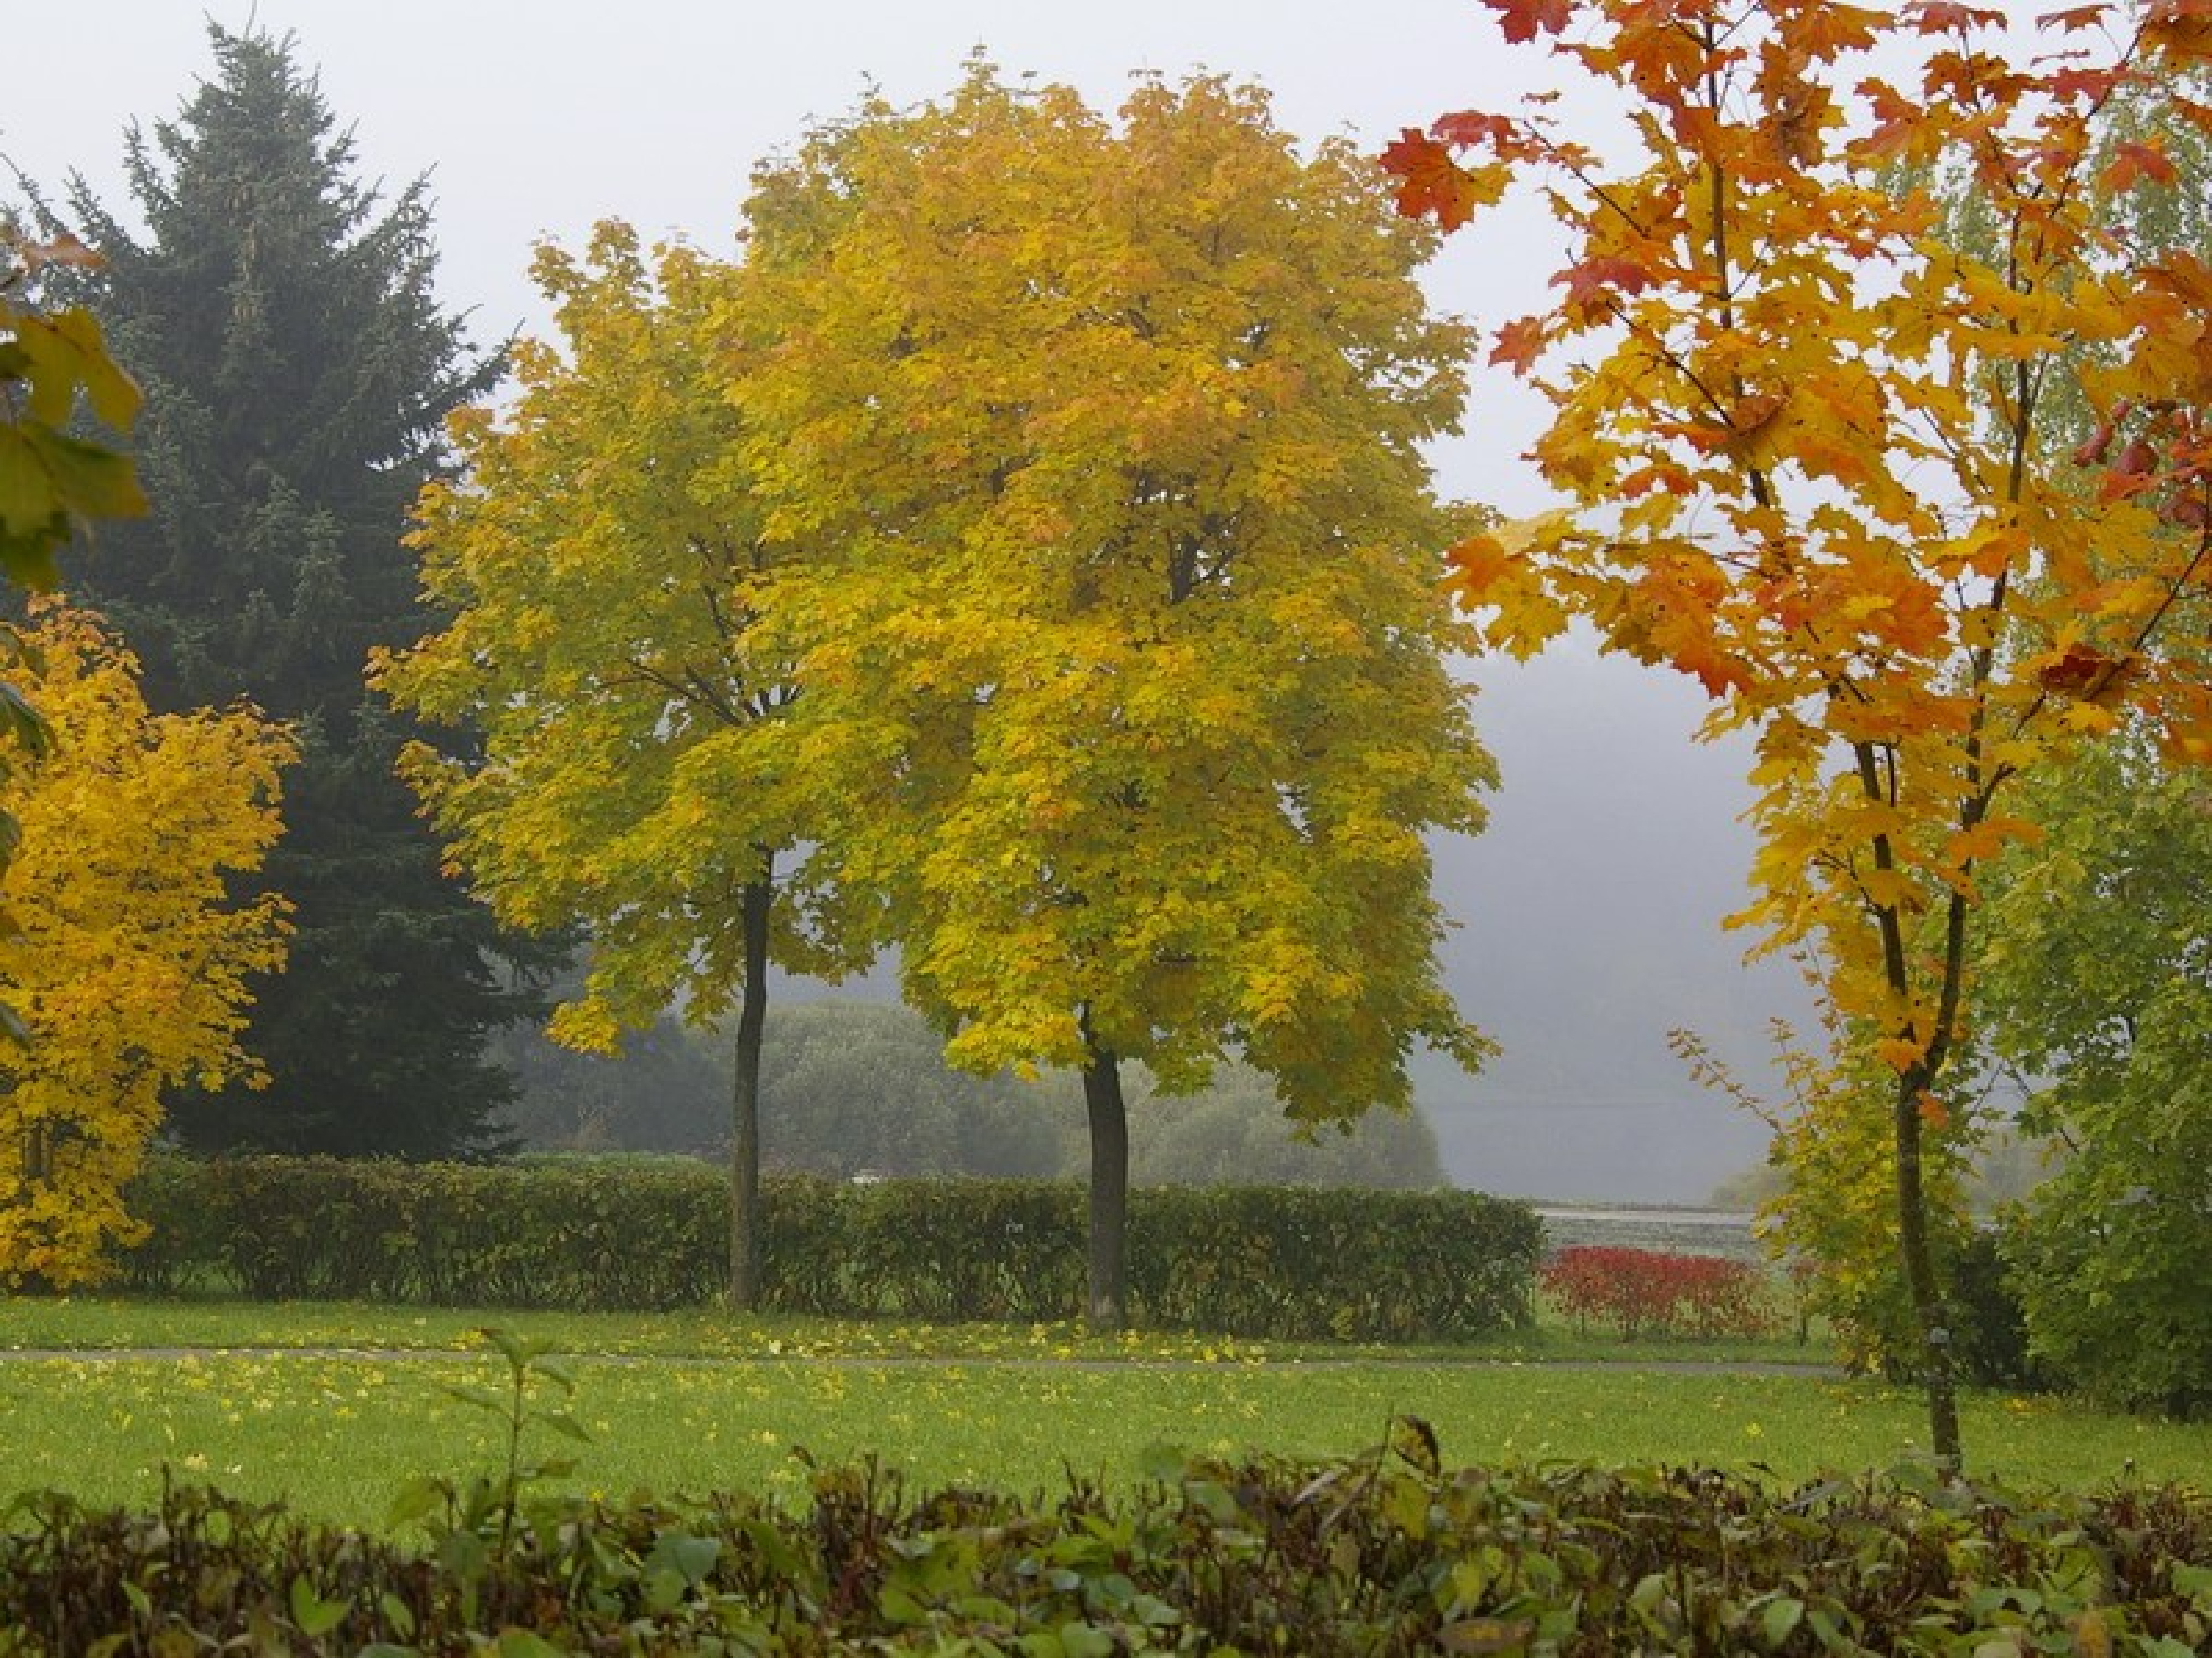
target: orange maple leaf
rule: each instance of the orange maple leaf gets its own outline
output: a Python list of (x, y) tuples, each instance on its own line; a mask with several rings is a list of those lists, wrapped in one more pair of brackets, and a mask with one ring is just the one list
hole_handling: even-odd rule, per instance
[(1518, 130), (1510, 118), (1477, 111), (1462, 111), (1439, 117), (1430, 127), (1431, 136), (1444, 144), (1460, 148), (1472, 148), (1486, 143), (1503, 149), (1518, 137)]
[(1971, 29), (2002, 27), (2008, 21), (2002, 10), (1959, 3), (1957, 0), (1922, 0), (1904, 9), (1904, 16), (1919, 33), (1929, 35), (1965, 32)]
[(2174, 164), (2162, 147), (2151, 143), (2129, 142), (2118, 145), (2113, 160), (2101, 175), (2100, 185), (2112, 192), (2125, 191), (2143, 179), (2160, 185), (2173, 184), (2178, 176)]
[(1652, 275), (1645, 267), (1625, 258), (1600, 256), (1565, 269), (1553, 278), (1553, 284), (1567, 289), (1565, 306), (1570, 313), (1584, 316), (1604, 311), (1613, 294), (1638, 294), (1650, 286)]
[(1563, 33), (1572, 14), (1572, 0), (1486, 0), (1498, 15), (1506, 40), (1517, 44), (1532, 40), (1540, 33), (1556, 35)]
[(1546, 332), (1541, 318), (1528, 315), (1504, 325), (1499, 331), (1488, 362), (1510, 366), (1518, 374), (1525, 375), (1541, 352), (1546, 342)]
[(2068, 8), (2039, 15), (2036, 20), (2039, 28), (2057, 28), (2070, 32), (2100, 27), (2106, 20), (2112, 9), (2108, 3), (2091, 3)]
[(2093, 702), (2103, 702), (2117, 693), (2124, 672), (2125, 663), (2084, 644), (2069, 644), (2057, 661), (2045, 665), (2036, 673), (2037, 683), (2043, 690), (2054, 694)]
[(1433, 213), (1441, 229), (1449, 233), (1468, 221), (1480, 198), (1474, 179), (1456, 163), (1445, 146), (1417, 129), (1408, 128), (1379, 157), (1381, 167), (1400, 180), (1395, 198), (1398, 210), (1409, 218)]
[(1479, 603), (1483, 593), (1512, 570), (1516, 560), (1498, 535), (1484, 530), (1451, 547), (1447, 556), (1453, 570), (1454, 585), (1471, 600)]

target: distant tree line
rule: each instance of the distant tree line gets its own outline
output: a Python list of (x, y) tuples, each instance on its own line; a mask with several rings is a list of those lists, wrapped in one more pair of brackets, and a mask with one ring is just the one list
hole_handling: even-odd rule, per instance
[[(841, 1177), (957, 1175), (1030, 1178), (1080, 1177), (1088, 1155), (1080, 1079), (1060, 1073), (1027, 1081), (1006, 1072), (988, 1078), (946, 1066), (939, 1040), (919, 1015), (902, 1006), (835, 1000), (789, 1004), (769, 1011), (763, 1060), (763, 1167)], [(1138, 1186), (1231, 1183), (1419, 1189), (1448, 1186), (1432, 1128), (1417, 1110), (1373, 1112), (1346, 1128), (1325, 1125), (1306, 1139), (1284, 1118), (1267, 1079), (1248, 1068), (1229, 1067), (1196, 1097), (1164, 1097), (1139, 1073), (1132, 1091), (1132, 1182)], [(696, 1030), (670, 1016), (626, 1038), (619, 1057), (576, 1053), (522, 1027), (501, 1035), (494, 1052), (519, 1078), (519, 1097), (502, 1121), (522, 1145), (533, 1150), (637, 1151), (726, 1156), (732, 1049), (721, 1031)]]

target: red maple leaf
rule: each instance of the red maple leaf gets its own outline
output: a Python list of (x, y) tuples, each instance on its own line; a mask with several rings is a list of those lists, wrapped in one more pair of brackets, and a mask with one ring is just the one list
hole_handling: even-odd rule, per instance
[(2114, 659), (2092, 647), (2077, 643), (2069, 645), (2057, 660), (2045, 665), (2037, 672), (2037, 683), (2047, 692), (2070, 697), (2095, 700), (2107, 689), (2119, 665)]
[(2154, 143), (2127, 142), (2116, 146), (2115, 158), (2103, 173), (2099, 182), (2105, 190), (2117, 193), (2128, 189), (2142, 179), (2162, 185), (2172, 184), (2178, 176), (2174, 163), (2162, 148)]
[(1456, 148), (1474, 148), (1486, 143), (1498, 147), (1516, 137), (1516, 124), (1509, 117), (1477, 111), (1462, 111), (1443, 115), (1431, 124), (1431, 133), (1437, 140)]

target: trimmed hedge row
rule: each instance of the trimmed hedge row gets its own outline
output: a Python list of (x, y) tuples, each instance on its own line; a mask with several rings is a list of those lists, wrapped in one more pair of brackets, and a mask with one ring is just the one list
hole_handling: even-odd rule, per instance
[(2162, 1487), (2069, 1497), (1900, 1475), (1778, 1491), (1709, 1470), (1443, 1469), (1424, 1425), (1401, 1419), (1391, 1450), (1320, 1468), (1271, 1461), (1171, 1462), (1132, 1496), (1076, 1485), (1057, 1501), (957, 1488), (909, 1496), (896, 1477), (871, 1464), (817, 1472), (811, 1504), (795, 1510), (747, 1493), (611, 1508), (574, 1499), (526, 1499), (518, 1514), (448, 1499), (419, 1543), (365, 1535), (197, 1490), (167, 1491), (157, 1512), (88, 1511), (53, 1495), (24, 1501), (0, 1528), (0, 1649), (10, 1653), (489, 1653), (1929, 1654), (2201, 1654), (2212, 1638), (2212, 1512), (2203, 1496)]
[[(710, 1303), (726, 1283), (728, 1191), (719, 1169), (687, 1158), (560, 1158), (478, 1165), (259, 1158), (230, 1160), (156, 1160), (128, 1199), (152, 1234), (121, 1266), (132, 1288), (156, 1293), (214, 1285), (264, 1299), (315, 1298), (563, 1309), (662, 1309)], [(1528, 1323), (1543, 1245), (1542, 1224), (1528, 1206), (1466, 1193), (1160, 1188), (1130, 1197), (1130, 1304), (1139, 1322), (1261, 1339), (1461, 1340)], [(1074, 1183), (946, 1179), (843, 1183), (797, 1176), (764, 1181), (765, 1312), (1032, 1322), (1074, 1318), (1083, 1304), (1085, 1194)]]

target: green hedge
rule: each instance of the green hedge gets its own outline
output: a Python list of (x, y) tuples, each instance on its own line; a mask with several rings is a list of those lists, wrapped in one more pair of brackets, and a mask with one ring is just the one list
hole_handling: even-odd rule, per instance
[[(131, 1211), (151, 1224), (151, 1237), (122, 1263), (126, 1282), (143, 1291), (216, 1287), (263, 1299), (313, 1298), (565, 1309), (661, 1309), (709, 1303), (726, 1283), (727, 1192), (721, 1170), (683, 1158), (557, 1158), (476, 1165), (258, 1158), (232, 1160), (159, 1159), (131, 1193)], [(1541, 1224), (1528, 1206), (1465, 1193), (1163, 1188), (1131, 1195), (1131, 1308), (1141, 1323), (1267, 1339), (1456, 1340), (1527, 1324), (1543, 1243)], [(947, 1179), (842, 1183), (804, 1176), (769, 1176), (763, 1188), (767, 1242), (763, 1310), (830, 1316), (1036, 1322), (1074, 1318), (1083, 1304), (1085, 1195), (1073, 1183)]]
[(1829, 1481), (1789, 1492), (1708, 1470), (1445, 1469), (1422, 1425), (1401, 1419), (1391, 1450), (1320, 1468), (1274, 1461), (1170, 1462), (1127, 1495), (1077, 1484), (1055, 1499), (957, 1488), (910, 1495), (894, 1475), (870, 1464), (818, 1471), (810, 1502), (792, 1509), (748, 1493), (610, 1507), (569, 1498), (525, 1498), (517, 1514), (456, 1495), (409, 1540), (364, 1535), (196, 1490), (168, 1491), (156, 1512), (89, 1511), (52, 1495), (23, 1501), (0, 1527), (0, 1650), (10, 1653), (487, 1653), (1930, 1654), (2202, 1654), (2212, 1636), (2212, 1505), (2186, 1491), (2118, 1488), (2083, 1497), (1898, 1476)]

